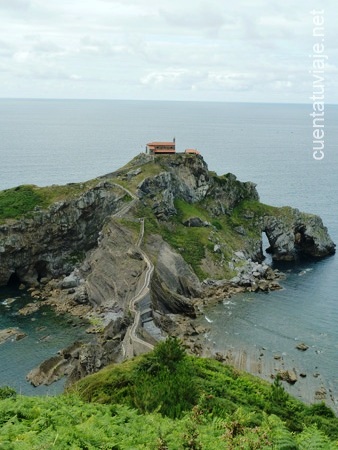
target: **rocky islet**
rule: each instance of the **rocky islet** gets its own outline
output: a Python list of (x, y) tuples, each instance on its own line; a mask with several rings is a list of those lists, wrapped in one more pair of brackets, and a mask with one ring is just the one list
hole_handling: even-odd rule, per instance
[[(320, 218), (291, 208), (275, 208), (260, 204), (255, 184), (248, 182), (242, 183), (232, 174), (218, 176), (210, 171), (201, 156), (179, 154), (154, 158), (141, 154), (119, 171), (100, 178), (95, 185), (76, 197), (55, 203), (44, 210), (38, 208), (29, 215), (0, 225), (0, 285), (15, 282), (31, 289), (36, 302), (26, 306), (22, 312), (28, 314), (42, 304), (48, 303), (61, 313), (66, 311), (87, 319), (96, 338), (85, 344), (79, 343), (44, 362), (29, 375), (29, 380), (36, 385), (53, 381), (64, 375), (72, 382), (89, 373), (93, 373), (111, 362), (124, 360), (124, 341), (133, 320), (129, 310), (130, 303), (137, 295), (144, 283), (146, 264), (139, 245), (154, 264), (154, 271), (149, 283), (149, 294), (140, 307), (163, 332), (180, 336), (195, 354), (203, 354), (198, 338), (205, 330), (195, 328), (189, 318), (193, 318), (207, 305), (244, 290), (253, 291), (279, 289), (278, 278), (282, 275), (263, 263), (262, 233), (266, 233), (273, 259), (291, 261), (303, 256), (315, 258), (325, 257), (335, 252), (335, 246)], [(177, 229), (182, 233), (202, 232), (208, 241), (198, 263), (206, 277), (203, 281), (196, 274), (186, 255), (186, 248), (173, 244), (167, 233), (174, 234)], [(146, 237), (138, 243), (141, 214), (145, 214)], [(139, 325), (139, 333), (145, 341), (154, 342), (154, 338)], [(194, 214), (189, 215), (189, 205), (195, 205)], [(147, 221), (154, 226), (147, 232)], [(182, 214), (182, 204), (187, 210)]]

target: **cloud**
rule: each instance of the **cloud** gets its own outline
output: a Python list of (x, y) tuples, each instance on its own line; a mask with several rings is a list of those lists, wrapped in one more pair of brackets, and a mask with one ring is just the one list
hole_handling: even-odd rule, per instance
[(123, 41), (119, 42), (113, 42), (106, 40), (102, 39), (98, 39), (87, 35), (83, 37), (80, 41), (79, 52), (94, 55), (103, 55), (110, 56), (125, 55), (129, 53), (133, 53), (132, 48)]
[[(58, 67), (52, 64), (42, 66), (35, 64), (33, 59), (31, 59), (30, 64), (26, 64), (24, 68), (18, 69), (18, 67), (13, 67), (10, 74), (18, 79), (31, 80), (56, 81), (69, 81), (73, 82), (86, 81), (90, 81), (92, 77), (84, 77), (84, 76), (74, 72), (70, 72), (65, 69), (61, 67)], [(24, 55), (17, 55), (18, 59), (20, 63), (24, 60), (28, 60), (31, 56), (23, 54)]]
[(5, 40), (0, 40), (0, 57), (11, 57), (11, 56), (15, 50), (14, 51), (15, 47), (8, 42), (4, 41)]
[(38, 36), (35, 41), (32, 45), (32, 50), (36, 53), (40, 53), (52, 57), (56, 55), (62, 55), (65, 53), (65, 49), (56, 43), (49, 40), (44, 40), (39, 36)]
[[(265, 0), (244, 0), (228, 5), (220, 0), (116, 0), (84, 0), (73, 2), (66, 0), (49, 1), (39, 0), (0, 0), (0, 10), (3, 17), (0, 33), (0, 96), (7, 96), (6, 86), (11, 85), (16, 97), (27, 96), (36, 79), (51, 97), (57, 92), (59, 96), (80, 96), (85, 95), (114, 97), (161, 98), (220, 99), (224, 97), (234, 99), (286, 100), (285, 90), (294, 101), (303, 99), (306, 89), (311, 89), (309, 54), (313, 44), (310, 8), (307, 0), (276, 2)], [(327, 0), (325, 7), (325, 46), (329, 55), (327, 77), (331, 87), (331, 101), (338, 101), (338, 87), (335, 78), (338, 40), (335, 21), (338, 11), (337, 1)]]
[[(263, 97), (268, 101), (296, 101), (303, 102), (307, 100), (311, 92), (309, 84), (304, 77), (304, 69), (301, 64), (288, 68), (281, 64), (274, 67), (273, 64), (266, 63), (261, 67), (251, 67), (247, 70), (237, 71), (221, 69), (223, 68), (196, 71), (188, 68), (177, 70), (170, 68), (160, 71), (152, 71), (143, 76), (140, 81), (142, 85), (146, 86), (153, 92), (177, 92), (185, 98), (188, 92), (190, 96), (196, 96), (201, 99), (209, 99), (229, 101), (260, 101)], [(265, 97), (268, 91), (269, 97)]]
[[(247, 91), (255, 87), (261, 89), (269, 85), (277, 89), (282, 85), (286, 86), (292, 83), (288, 80), (284, 80), (273, 73), (269, 73), (263, 78), (259, 72), (254, 73), (240, 72), (235, 72), (218, 70), (195, 71), (187, 69), (169, 69), (151, 72), (141, 78), (141, 83), (155, 89), (183, 90), (206, 91), (213, 91), (234, 92)], [(263, 87), (258, 85), (264, 85)]]
[(168, 69), (163, 71), (156, 71), (149, 73), (141, 78), (140, 82), (144, 85), (159, 89), (180, 90), (191, 90), (195, 89), (197, 84), (201, 82), (206, 76), (206, 74), (202, 72), (197, 72), (186, 69)]
[(22, 10), (27, 10), (30, 6), (32, 1), (28, 0), (0, 0), (0, 9), (7, 10), (15, 10), (13, 11)]
[(214, 9), (210, 8), (209, 4), (203, 4), (196, 7), (189, 9), (183, 7), (167, 9), (159, 9), (160, 14), (169, 25), (176, 27), (191, 28), (198, 32), (201, 29), (219, 29), (225, 22), (223, 12), (220, 8)]

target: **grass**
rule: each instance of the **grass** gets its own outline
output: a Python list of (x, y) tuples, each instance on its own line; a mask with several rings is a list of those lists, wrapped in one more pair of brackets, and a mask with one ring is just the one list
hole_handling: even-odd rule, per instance
[[(153, 177), (159, 174), (163, 169), (158, 160), (149, 160), (145, 162), (139, 159), (143, 155), (138, 155), (115, 173), (108, 177), (108, 178), (135, 193), (137, 190), (137, 186), (145, 179), (149, 177)], [(141, 171), (137, 176), (131, 176), (128, 180), (128, 172), (134, 171), (140, 167)]]
[(79, 196), (91, 187), (97, 184), (97, 180), (91, 180), (90, 182), (82, 183), (73, 183), (62, 186), (55, 185), (47, 187), (40, 187), (33, 185), (23, 185), (13, 188), (0, 191), (0, 221), (3, 222), (9, 219), (17, 219), (23, 216), (26, 216), (36, 208), (46, 209), (50, 205), (55, 202), (62, 201)]
[(140, 230), (141, 225), (139, 221), (134, 219), (120, 218), (116, 218), (114, 219), (124, 227), (131, 231), (133, 234), (133, 235), (136, 242), (139, 236)]
[[(190, 204), (182, 200), (175, 200), (175, 206), (178, 212), (174, 222), (174, 226), (168, 227), (164, 224), (161, 229), (161, 233), (165, 240), (177, 250), (181, 253), (186, 262), (191, 265), (195, 272), (201, 280), (209, 276), (201, 267), (203, 259), (207, 258), (213, 260), (213, 262), (220, 264), (223, 257), (226, 262), (231, 258), (232, 252), (242, 249), (245, 245), (243, 238), (234, 229), (236, 225), (233, 221), (231, 217), (225, 215), (221, 216), (216, 219), (212, 217), (204, 207), (204, 204)], [(198, 217), (202, 220), (211, 224), (211, 227), (186, 227), (181, 223), (192, 217)], [(233, 276), (233, 272), (229, 269), (227, 264), (224, 264), (220, 274), (221, 278), (225, 278)], [(215, 243), (221, 244), (222, 250), (222, 254), (214, 253), (214, 247)]]
[[(208, 261), (211, 260), (220, 266), (219, 274), (212, 277), (229, 278), (235, 275), (225, 262), (225, 264), (221, 265), (222, 257), (226, 263), (232, 257), (232, 252), (244, 248), (245, 244), (244, 238), (237, 233), (234, 229), (236, 225), (230, 217), (224, 215), (214, 219), (205, 208), (203, 204), (191, 204), (180, 199), (175, 200), (176, 215), (170, 218), (170, 221), (158, 221), (155, 216), (150, 206), (140, 205), (136, 214), (141, 217), (145, 217), (145, 240), (152, 234), (157, 234), (161, 235), (163, 239), (177, 251), (192, 268), (201, 281), (210, 276), (209, 272), (204, 268), (208, 267)], [(202, 220), (210, 223), (212, 226), (204, 227), (185, 227), (182, 222), (192, 217), (198, 217)], [(217, 240), (222, 246), (222, 254), (214, 253), (214, 246)]]
[(161, 169), (156, 163), (150, 162), (140, 167), (142, 171), (141, 172), (141, 173), (137, 175), (132, 177), (128, 180), (122, 178), (126, 175), (120, 175), (116, 180), (117, 183), (133, 192), (136, 192), (137, 188), (137, 187), (145, 178), (152, 177), (160, 173)]
[[(3, 223), (10, 219), (18, 219), (22, 217), (31, 217), (31, 213), (37, 208), (42, 209), (46, 209), (54, 203), (74, 199), (80, 196), (87, 191), (95, 187), (100, 181), (99, 179), (94, 179), (83, 183), (71, 183), (64, 185), (55, 185), (44, 187), (40, 187), (33, 185), (23, 185), (13, 188), (0, 191), (0, 223)], [(126, 194), (123, 199), (124, 203), (130, 201), (131, 197)]]
[(188, 412), (198, 408), (207, 416), (225, 419), (236, 412), (240, 407), (247, 416), (253, 415), (252, 422), (261, 426), (265, 414), (274, 414), (282, 420), (290, 432), (302, 432), (305, 426), (315, 425), (332, 439), (338, 439), (338, 419), (324, 403), (308, 406), (286, 393), (278, 380), (272, 385), (251, 375), (210, 359), (177, 354), (175, 347), (181, 345), (174, 337), (156, 346), (153, 352), (122, 364), (108, 367), (99, 372), (84, 379), (72, 388), (83, 400), (108, 404), (121, 403), (137, 409), (142, 413), (158, 412), (173, 419), (182, 418)]
[(199, 204), (192, 204), (180, 199), (176, 199), (175, 202), (175, 206), (178, 212), (177, 217), (178, 222), (183, 222), (190, 218), (195, 217), (199, 217), (201, 220), (206, 221), (211, 221), (210, 216), (206, 210)]
[(163, 238), (175, 249), (181, 254), (185, 261), (189, 264), (200, 279), (204, 279), (208, 276), (201, 268), (201, 263), (206, 255), (206, 246), (210, 245), (208, 239), (209, 231), (205, 228), (190, 228), (177, 224), (172, 227), (168, 227), (162, 224), (160, 231)]
[(42, 195), (38, 192), (35, 186), (27, 185), (23, 185), (12, 189), (8, 189), (0, 192), (0, 220), (2, 221), (6, 219), (15, 219), (33, 210), (35, 207), (44, 205), (44, 199)]
[(62, 449), (142, 450), (161, 450), (270, 449), (281, 450), (338, 449), (338, 418), (322, 403), (309, 407), (287, 394), (278, 382), (271, 385), (255, 377), (213, 360), (188, 356), (177, 339), (173, 338), (161, 343), (150, 353), (117, 365), (113, 365), (81, 380), (66, 393), (55, 397), (27, 397), (18, 395), (10, 388), (0, 388), (0, 449), (13, 450)]

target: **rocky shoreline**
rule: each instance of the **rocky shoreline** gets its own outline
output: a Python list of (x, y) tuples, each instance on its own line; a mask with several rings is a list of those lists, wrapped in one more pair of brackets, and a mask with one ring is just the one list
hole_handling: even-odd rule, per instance
[[(87, 333), (95, 335), (95, 341), (103, 346), (107, 339), (108, 330), (116, 329), (116, 334), (109, 337), (115, 344), (114, 356), (117, 362), (123, 359), (120, 345), (126, 329), (120, 326), (122, 322), (127, 323), (123, 310), (118, 306), (108, 310), (104, 307), (94, 306), (83, 302), (83, 287), (76, 271), (71, 275), (63, 278), (49, 280), (45, 279), (41, 280), (39, 285), (28, 289), (33, 300), (19, 310), (19, 314), (26, 316), (34, 313), (41, 307), (49, 306), (59, 315), (71, 315), (80, 319), (88, 324)], [(228, 281), (222, 280), (205, 280), (200, 291), (201, 297), (193, 300), (194, 316), (198, 316), (206, 305), (216, 304), (225, 299), (246, 291), (252, 292), (273, 290), (281, 288), (278, 282), (282, 277), (281, 273), (273, 270), (267, 265), (246, 261), (239, 271), (236, 279)], [(82, 373), (88, 371), (86, 357), (82, 353), (91, 359), (88, 342), (85, 346), (80, 343), (74, 343), (74, 349), (61, 349), (58, 355), (53, 356), (34, 369), (27, 375), (27, 379), (35, 386), (42, 384), (48, 385), (64, 376), (69, 376), (79, 364), (81, 355)], [(203, 338), (206, 329), (194, 326), (190, 316), (179, 314), (164, 314), (154, 310), (154, 322), (164, 335), (176, 335), (183, 341), (191, 352), (197, 355), (201, 355), (205, 353)], [(99, 362), (95, 362), (95, 370), (104, 366), (105, 357)]]
[[(244, 370), (271, 382), (278, 375), (285, 383), (286, 390), (295, 396), (308, 403), (319, 401), (324, 401), (338, 414), (338, 406), (332, 390), (321, 376), (320, 371), (312, 373), (305, 373), (283, 354), (269, 354), (265, 348), (258, 348), (253, 351), (246, 348), (232, 348), (223, 353), (216, 352), (206, 337), (208, 330), (208, 326), (203, 326), (194, 318), (179, 314), (162, 314), (155, 311), (154, 318), (156, 325), (162, 329), (164, 335), (175, 335), (183, 341), (189, 352), (201, 357), (212, 357), (223, 363), (232, 365), (240, 370)], [(106, 317), (104, 310), (77, 303), (74, 299), (74, 289), (63, 283), (63, 279), (44, 281), (39, 288), (30, 288), (31, 294), (35, 300), (20, 310), (20, 314), (29, 315), (39, 308), (47, 305), (53, 308), (59, 315), (69, 314), (82, 319), (88, 323), (88, 333), (94, 333), (101, 343), (107, 338), (105, 327), (111, 328), (113, 324), (121, 315), (116, 311), (117, 316)], [(248, 261), (247, 268), (240, 271), (243, 276), (240, 281), (236, 280), (229, 281), (207, 280), (203, 283), (202, 298), (195, 300), (196, 317), (204, 316), (204, 307), (209, 307), (230, 298), (236, 301), (236, 294), (247, 292), (257, 292), (257, 269), (266, 269), (265, 275), (270, 279), (264, 279), (260, 273), (260, 280), (265, 282), (264, 291), (282, 289), (277, 280), (283, 279), (285, 275), (281, 272), (272, 270), (269, 266), (262, 265)], [(74, 370), (74, 361), (85, 361), (85, 346), (80, 342), (75, 342), (71, 346), (60, 350), (57, 355), (53, 356), (31, 371), (26, 379), (35, 386), (43, 384), (48, 385), (65, 376), (70, 376)], [(26, 336), (17, 329), (0, 331), (0, 344), (8, 339), (21, 339)], [(305, 343), (298, 343), (296, 346), (301, 353), (307, 351), (308, 347)], [(251, 285), (245, 286), (248, 275), (255, 273)], [(115, 355), (116, 362), (122, 359), (118, 349)], [(93, 371), (98, 370), (101, 365), (93, 363)], [(119, 340), (115, 335), (112, 339), (118, 344)], [(92, 355), (88, 351), (87, 357), (92, 360)]]
[(333, 388), (321, 374), (319, 367), (316, 371), (308, 372), (304, 371), (300, 359), (296, 360), (285, 355), (275, 354), (270, 352), (264, 347), (258, 348), (253, 344), (253, 348), (244, 348), (240, 345), (229, 349), (222, 353), (215, 351), (206, 339), (200, 344), (204, 351), (201, 356), (208, 357), (212, 357), (223, 363), (232, 365), (238, 369), (248, 372), (265, 380), (271, 382), (278, 376), (283, 383), (285, 390), (295, 397), (306, 403), (311, 404), (323, 401), (338, 415), (338, 399), (335, 395)]
[[(49, 383), (64, 375), (68, 375), (68, 384), (113, 362), (120, 362), (126, 358), (126, 339), (130, 339), (130, 329), (138, 332), (135, 346), (128, 344), (128, 355), (138, 355), (144, 351), (140, 342), (154, 343), (154, 338), (141, 324), (150, 322), (165, 334), (178, 335), (193, 353), (203, 355), (205, 351), (203, 339), (206, 330), (195, 326), (193, 321), (206, 307), (242, 292), (267, 292), (281, 288), (278, 281), (284, 276), (263, 263), (262, 233), (266, 233), (270, 246), (270, 252), (274, 260), (292, 261), (303, 255), (314, 258), (321, 258), (335, 253), (335, 246), (321, 220), (318, 216), (302, 213), (294, 208), (276, 208), (261, 204), (255, 185), (250, 182), (240, 182), (233, 174), (219, 176), (209, 171), (206, 163), (201, 156), (179, 154), (155, 159), (142, 153), (120, 171), (102, 177), (85, 190), (81, 187), (78, 195), (54, 203), (45, 210), (36, 208), (26, 217), (0, 225), (0, 284), (20, 284), (26, 286), (34, 300), (20, 310), (22, 315), (29, 315), (43, 305), (50, 305), (59, 314), (71, 314), (89, 323), (88, 333), (93, 333), (93, 339), (88, 343), (63, 350), (43, 363), (27, 377), (34, 384)], [(138, 298), (140, 292), (146, 292), (140, 303), (138, 324), (130, 307)]]

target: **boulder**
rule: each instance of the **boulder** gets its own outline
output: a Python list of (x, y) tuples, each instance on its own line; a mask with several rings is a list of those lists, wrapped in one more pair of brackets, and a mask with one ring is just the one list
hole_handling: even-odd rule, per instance
[(243, 226), (238, 226), (233, 229), (240, 235), (245, 236), (247, 234), (246, 231)]
[(297, 381), (298, 379), (295, 370), (291, 369), (293, 370), (280, 370), (278, 373), (280, 377), (280, 379), (289, 383), (290, 384), (295, 384)]
[(127, 253), (128, 256), (133, 259), (142, 261), (143, 260), (143, 256), (141, 252), (135, 249), (131, 248), (130, 248)]
[(71, 273), (71, 274), (65, 277), (61, 283), (61, 288), (64, 289), (68, 289), (77, 287), (80, 283), (80, 279), (75, 273)]
[(183, 225), (189, 227), (204, 227), (209, 226), (209, 223), (204, 221), (198, 217), (192, 217), (183, 222)]
[(300, 343), (298, 344), (297, 344), (295, 348), (302, 351), (305, 351), (310, 347), (304, 343)]
[(219, 244), (215, 244), (213, 249), (214, 253), (221, 253), (221, 246)]

